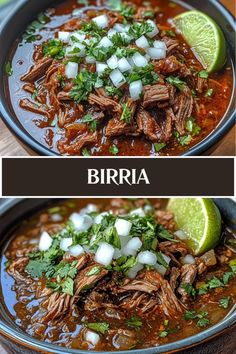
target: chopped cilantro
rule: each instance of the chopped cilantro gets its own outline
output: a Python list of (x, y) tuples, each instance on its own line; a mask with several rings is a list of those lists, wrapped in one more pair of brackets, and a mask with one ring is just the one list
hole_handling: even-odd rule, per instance
[(155, 12), (151, 10), (147, 10), (142, 13), (142, 18), (149, 18), (153, 19), (155, 16)]
[(208, 319), (204, 317), (202, 318), (200, 318), (197, 322), (197, 326), (200, 327), (205, 327), (209, 325), (209, 319)]
[(41, 260), (30, 260), (28, 264), (25, 269), (27, 273), (29, 273), (32, 277), (33, 278), (40, 278), (43, 274), (47, 272), (50, 266), (50, 262), (49, 261)]
[(153, 71), (154, 67), (152, 64), (149, 64), (144, 67), (134, 67), (132, 73), (129, 74), (128, 78), (128, 82), (131, 83), (134, 81), (141, 80), (143, 84), (144, 85), (153, 84), (158, 82), (158, 75)]
[(158, 335), (160, 338), (164, 338), (168, 336), (168, 331), (164, 330), (162, 331), (160, 331)]
[(88, 328), (97, 332), (102, 333), (100, 334), (105, 334), (109, 329), (109, 324), (105, 322), (100, 322), (102, 323), (87, 323), (85, 324), (87, 328)]
[(128, 32), (131, 36), (132, 37), (136, 39), (140, 38), (141, 36), (153, 31), (153, 27), (150, 23), (146, 22), (138, 23), (136, 22), (132, 24), (129, 29)]
[(97, 75), (84, 69), (80, 71), (80, 72), (74, 80), (74, 85), (70, 92), (70, 97), (74, 100), (79, 103), (80, 102), (87, 99), (88, 96), (92, 91), (95, 85), (97, 79)]
[(105, 90), (106, 92), (109, 96), (113, 96), (118, 95), (120, 98), (122, 95), (122, 94), (121, 90), (120, 90), (114, 86), (105, 86)]
[(86, 148), (85, 147), (82, 151), (82, 155), (85, 156), (91, 156), (91, 152)]
[(207, 79), (209, 75), (207, 71), (203, 70), (199, 72), (198, 75), (201, 79), (202, 78)]
[(205, 94), (205, 97), (212, 97), (212, 96), (214, 92), (215, 91), (211, 88), (208, 88)]
[(183, 283), (181, 287), (185, 290), (187, 294), (192, 296), (195, 297), (196, 293), (196, 291), (194, 287), (190, 284), (188, 283)]
[(197, 321), (196, 323), (198, 327), (206, 327), (209, 323), (209, 319), (207, 317), (208, 313), (203, 311), (201, 311), (197, 313), (196, 311), (192, 310), (193, 311), (189, 311), (185, 312), (184, 316), (182, 317), (186, 320), (192, 320), (196, 319)]
[(122, 46), (127, 46), (129, 44), (130, 40), (128, 37), (124, 36), (120, 33), (116, 33), (111, 37), (110, 41), (111, 40), (113, 44), (116, 48)]
[(88, 0), (77, 0), (77, 3), (85, 6), (88, 6), (89, 2), (88, 4)]
[(208, 285), (209, 289), (214, 289), (219, 287), (223, 287), (225, 286), (223, 282), (218, 278), (214, 276), (211, 280), (208, 281)]
[(130, 316), (132, 317), (126, 321), (127, 326), (133, 328), (138, 328), (142, 327), (142, 321), (140, 317), (136, 315), (132, 315), (134, 316)]
[(231, 260), (229, 263), (230, 268), (231, 266), (232, 272), (236, 274), (236, 259)]
[(226, 296), (228, 297), (223, 297), (223, 298), (219, 300), (219, 306), (225, 309), (227, 309), (229, 306), (230, 300), (230, 296)]
[(59, 59), (63, 59), (65, 55), (65, 51), (64, 47), (63, 42), (57, 39), (51, 39), (49, 40), (43, 44), (43, 52), (44, 56), (49, 56), (59, 60)]
[(113, 144), (114, 145), (110, 146), (109, 151), (111, 154), (116, 155), (119, 153), (119, 150), (117, 146)]
[(90, 271), (86, 273), (86, 276), (91, 276), (99, 274), (101, 269), (99, 266), (94, 266), (96, 267), (93, 267)]
[(172, 38), (176, 37), (176, 35), (174, 31), (172, 30), (165, 30), (165, 31), (167, 35), (167, 36)]
[(40, 36), (36, 35), (36, 32), (41, 30), (49, 21), (51, 19), (44, 14), (42, 13), (38, 15), (37, 20), (33, 21), (27, 28), (24, 34), (23, 35), (23, 39), (28, 43), (30, 43), (36, 41), (39, 37)]
[(68, 277), (67, 279), (63, 281), (61, 285), (62, 288), (62, 292), (72, 296), (74, 295), (74, 283), (73, 279), (72, 279)]
[(83, 123), (87, 123), (89, 126), (90, 130), (94, 132), (95, 131), (97, 130), (97, 126), (98, 122), (91, 114), (88, 114), (84, 116), (81, 120)]
[(197, 125), (194, 118), (192, 117), (190, 117), (187, 121), (185, 126), (187, 131), (190, 133), (191, 133), (192, 136), (196, 136), (197, 135), (201, 132), (201, 128)]
[(9, 77), (12, 76), (13, 72), (13, 70), (12, 65), (10, 61), (8, 61), (5, 65), (5, 72)]
[(122, 110), (121, 120), (125, 121), (125, 123), (130, 124), (132, 116), (132, 112), (128, 105), (128, 101), (127, 103), (123, 103), (121, 104)]
[(156, 152), (158, 152), (164, 148), (165, 146), (166, 148), (166, 143), (154, 143), (154, 147)]
[(181, 91), (183, 91), (183, 90), (186, 85), (187, 84), (183, 81), (179, 79), (179, 77), (170, 76), (166, 78), (166, 81), (177, 88)]
[(229, 282), (234, 276), (233, 272), (225, 272), (223, 275), (223, 282), (226, 286)]
[(181, 146), (185, 146), (190, 144), (192, 140), (192, 136), (188, 134), (188, 135), (183, 136), (179, 138), (179, 141)]
[(36, 90), (35, 89), (32, 95), (32, 99), (35, 100), (37, 99), (38, 95), (38, 91)]

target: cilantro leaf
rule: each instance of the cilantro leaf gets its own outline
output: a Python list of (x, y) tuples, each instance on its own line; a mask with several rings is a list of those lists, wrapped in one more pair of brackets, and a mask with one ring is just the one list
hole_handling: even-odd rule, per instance
[(13, 72), (12, 65), (10, 61), (8, 61), (5, 65), (5, 72), (9, 77), (12, 76)]
[(164, 148), (165, 146), (166, 148), (166, 143), (154, 143), (154, 147), (156, 152), (158, 152)]
[(109, 151), (111, 154), (116, 155), (119, 153), (119, 150), (117, 146), (113, 144), (114, 145), (110, 146)]
[(44, 56), (49, 56), (59, 60), (59, 59), (63, 59), (65, 55), (65, 49), (62, 41), (57, 39), (51, 39), (49, 40), (43, 44), (43, 52)]
[(200, 327), (207, 327), (205, 326), (209, 325), (209, 319), (208, 319), (204, 317), (202, 318), (200, 318), (197, 322), (197, 326)]
[(91, 276), (99, 274), (101, 269), (99, 266), (94, 266), (96, 267), (93, 267), (90, 271), (86, 273), (86, 276)]
[(230, 296), (226, 296), (228, 297), (225, 297), (219, 300), (219, 306), (225, 309), (227, 309), (229, 307), (230, 299), (231, 299)]
[(181, 91), (183, 91), (185, 86), (186, 86), (186, 83), (183, 81), (179, 79), (179, 77), (170, 76), (166, 78), (166, 81), (177, 88)]
[(201, 79), (202, 78), (207, 79), (209, 75), (207, 71), (203, 70), (199, 72), (198, 75)]
[(127, 103), (123, 103), (121, 104), (122, 110), (121, 120), (123, 120), (126, 122), (124, 123), (130, 124), (132, 116), (132, 112), (128, 105), (128, 101)]
[(43, 274), (47, 272), (50, 266), (50, 262), (49, 261), (47, 262), (44, 260), (30, 260), (28, 264), (25, 269), (26, 272), (30, 274), (32, 278), (40, 278)]
[(102, 333), (100, 334), (105, 334), (109, 329), (109, 324), (105, 322), (100, 322), (102, 323), (87, 323), (85, 324), (87, 328), (88, 328), (97, 332)]
[(208, 285), (209, 289), (214, 289), (219, 287), (223, 287), (225, 286), (223, 282), (218, 278), (214, 276), (211, 280), (208, 281)]
[(62, 291), (62, 292), (72, 296), (74, 295), (74, 283), (73, 278), (72, 280), (69, 276), (65, 281), (63, 281), (61, 285)]
[(188, 283), (183, 283), (181, 287), (185, 290), (187, 294), (192, 296), (195, 297), (196, 293), (196, 291), (194, 287), (190, 284)]
[(142, 327), (142, 321), (140, 317), (136, 315), (132, 315), (134, 316), (130, 316), (132, 317), (126, 321), (127, 326), (133, 328), (138, 328)]

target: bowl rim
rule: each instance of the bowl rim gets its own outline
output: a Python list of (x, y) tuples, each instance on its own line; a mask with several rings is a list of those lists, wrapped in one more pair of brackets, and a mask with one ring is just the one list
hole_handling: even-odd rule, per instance
[[(193, 347), (208, 341), (215, 337), (217, 337), (224, 332), (236, 328), (236, 310), (228, 314), (223, 320), (195, 335), (173, 342), (159, 346), (141, 349), (127, 350), (119, 351), (120, 354), (145, 354), (172, 353)], [(36, 339), (19, 329), (18, 330), (7, 324), (2, 320), (0, 318), (0, 335), (7, 339), (32, 350), (39, 350), (40, 353), (44, 349), (47, 353), (60, 354), (77, 354), (92, 353), (96, 354), (107, 353), (112, 353), (108, 351), (93, 351), (65, 348)], [(29, 199), (21, 198), (18, 199), (14, 198), (9, 198), (7, 199), (3, 199), (0, 205), (0, 215), (2, 216)], [(51, 198), (46, 198), (44, 199), (40, 199), (40, 203), (45, 203)], [(233, 200), (235, 204), (236, 206), (236, 200)]]
[[(198, 156), (205, 152), (220, 141), (233, 126), (236, 118), (236, 109), (235, 104), (231, 115), (223, 124), (222, 121), (227, 114), (230, 108), (234, 103), (234, 93), (236, 88), (235, 81), (235, 72), (234, 68), (235, 60), (233, 53), (231, 53), (230, 58), (233, 71), (233, 87), (231, 99), (227, 109), (224, 115), (214, 130), (201, 141), (191, 148), (178, 156)], [(4, 93), (0, 97), (0, 113), (3, 120), (12, 133), (24, 144), (27, 151), (27, 148), (32, 150), (41, 156), (63, 156), (56, 152), (49, 149), (34, 138), (24, 127), (21, 123), (17, 124), (12, 117), (12, 115), (9, 111), (9, 106)], [(3, 22), (0, 27), (0, 37), (3, 36), (4, 30), (8, 25), (9, 21), (13, 19), (17, 15), (18, 11), (23, 9), (27, 4), (29, 0), (20, 0), (18, 4), (14, 8), (12, 12)], [(222, 15), (234, 29), (235, 21), (233, 14), (225, 8), (226, 7), (219, 2), (214, 0), (208, 0)], [(0, 73), (0, 77), (4, 78), (4, 64)], [(97, 158), (95, 155), (93, 158)], [(128, 155), (123, 157), (129, 157)], [(134, 157), (139, 157), (138, 155)]]

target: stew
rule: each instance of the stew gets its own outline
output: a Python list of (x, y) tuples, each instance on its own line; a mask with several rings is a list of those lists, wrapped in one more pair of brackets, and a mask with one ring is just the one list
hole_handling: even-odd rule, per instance
[(23, 36), (18, 42), (12, 58), (6, 67), (9, 75), (7, 82), (11, 103), (16, 114), (23, 126), (35, 139), (52, 150), (63, 155), (179, 155), (202, 140), (214, 130), (226, 111), (230, 100), (232, 89), (232, 69), (229, 63), (222, 71), (209, 75), (182, 37), (171, 24), (171, 19), (187, 9), (178, 4), (164, 0), (143, 2), (139, 0), (131, 3), (109, 0), (108, 3), (67, 0), (42, 14), (27, 28)]
[(177, 230), (173, 214), (165, 209), (165, 200), (125, 199), (87, 201), (67, 201), (51, 206), (28, 219), (17, 228), (2, 258), (1, 264), (2, 280), (2, 294), (7, 312), (19, 327), (33, 337), (68, 348), (90, 349), (111, 351), (151, 347), (179, 340), (197, 333), (215, 324), (224, 318), (235, 303), (236, 297), (236, 275), (235, 236), (224, 226), (220, 245), (199, 256), (194, 256), (192, 252), (186, 245), (181, 230)]

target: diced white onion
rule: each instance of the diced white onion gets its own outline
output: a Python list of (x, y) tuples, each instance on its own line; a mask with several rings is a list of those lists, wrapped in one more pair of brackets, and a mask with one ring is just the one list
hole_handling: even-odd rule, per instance
[(155, 40), (153, 44), (154, 47), (158, 49), (162, 49), (166, 51), (167, 51), (167, 47), (164, 41), (156, 40)]
[(63, 218), (60, 214), (56, 213), (54, 214), (52, 214), (50, 218), (53, 222), (59, 222), (63, 220)]
[(66, 56), (68, 57), (72, 57), (76, 56), (80, 57), (84, 57), (86, 53), (85, 50), (85, 46), (83, 44), (77, 43), (73, 45), (74, 46), (68, 47), (66, 49)]
[(107, 60), (107, 64), (110, 69), (116, 69), (118, 66), (118, 58), (114, 55), (113, 55)]
[(157, 272), (163, 276), (165, 275), (167, 270), (164, 266), (159, 264), (155, 264), (154, 267), (157, 271)]
[(74, 226), (77, 231), (81, 232), (86, 231), (91, 227), (93, 223), (93, 219), (88, 215), (81, 215), (77, 213), (73, 213), (70, 217), (70, 219)]
[(61, 238), (60, 247), (63, 251), (68, 251), (70, 246), (71, 246), (73, 242), (72, 238), (63, 238), (62, 240)]
[(80, 214), (82, 215), (91, 213), (96, 212), (97, 212), (97, 206), (94, 204), (88, 204), (85, 208), (81, 209)]
[(74, 33), (70, 33), (70, 42), (73, 43), (78, 41), (83, 42), (85, 40), (86, 36), (86, 34), (82, 32), (72, 32)]
[(129, 248), (127, 245), (123, 247), (121, 251), (122, 254), (126, 256), (136, 256), (137, 252), (137, 250)]
[(152, 205), (148, 205), (148, 204), (144, 206), (144, 209), (145, 213), (151, 212), (153, 209)]
[(76, 78), (76, 77), (78, 74), (78, 63), (71, 62), (67, 62), (69, 63), (65, 66), (65, 74), (68, 79), (72, 79)]
[(130, 241), (129, 240), (126, 246), (127, 248), (132, 249), (136, 251), (140, 249), (142, 246), (142, 240), (141, 242), (140, 238), (137, 237), (133, 237)]
[(136, 265), (129, 270), (128, 274), (127, 274), (129, 278), (134, 279), (137, 275), (138, 272), (144, 268), (144, 266), (142, 264), (138, 263)]
[(51, 236), (45, 231), (41, 234), (41, 236), (39, 242), (39, 250), (42, 251), (46, 251), (51, 247), (53, 240)]
[(92, 64), (96, 63), (96, 59), (90, 56), (86, 56), (85, 59), (86, 63), (91, 64)]
[(121, 34), (120, 32), (121, 37), (128, 43), (131, 42), (132, 38), (131, 36), (126, 33), (122, 32)]
[(100, 224), (101, 223), (104, 216), (109, 215), (109, 212), (105, 212), (98, 214), (94, 219), (94, 223), (96, 224)]
[(83, 253), (84, 253), (84, 251), (83, 247), (79, 245), (75, 245), (75, 246), (68, 247), (70, 248), (68, 249), (70, 254), (75, 257), (77, 257)]
[(143, 208), (137, 208), (139, 209), (135, 209), (130, 212), (130, 215), (137, 215), (141, 217), (142, 219), (145, 215)]
[(142, 81), (140, 80), (139, 80), (132, 82), (129, 86), (129, 90), (131, 98), (135, 101), (139, 99), (140, 99), (141, 93), (142, 95), (143, 88)]
[(166, 51), (164, 49), (160, 49), (152, 47), (153, 48), (148, 48), (147, 50), (147, 54), (149, 55), (151, 59), (156, 59), (158, 60), (166, 57)]
[(126, 220), (118, 218), (115, 223), (114, 225), (116, 229), (119, 236), (124, 237), (128, 236), (130, 232), (132, 225), (132, 223)]
[(111, 264), (115, 250), (113, 246), (105, 242), (104, 242), (100, 244), (97, 251), (96, 252), (95, 257), (95, 261), (101, 264), (106, 266), (110, 264)]
[(169, 257), (163, 253), (162, 252), (162, 256), (165, 262), (169, 265), (169, 264), (171, 260), (171, 258)]
[(154, 29), (150, 32), (147, 32), (146, 34), (149, 38), (153, 38), (155, 36), (159, 33), (159, 30), (156, 25), (155, 22), (149, 19), (148, 18), (147, 23), (150, 24), (153, 28)]
[(96, 65), (96, 71), (98, 74), (98, 75), (103, 73), (108, 67), (108, 65), (104, 63), (97, 62)]
[(146, 58), (144, 57), (146, 56), (144, 56), (137, 52), (138, 53), (135, 53), (132, 57), (132, 59), (134, 63), (137, 67), (143, 67), (147, 66), (148, 62)]
[(136, 66), (135, 65), (133, 60), (132, 57), (130, 57), (126, 59), (128, 60), (128, 61), (131, 66), (132, 67)]
[(109, 29), (109, 31), (107, 32), (107, 36), (110, 40), (113, 36), (114, 35), (118, 32), (117, 31), (113, 29)]
[(103, 14), (103, 15), (98, 16), (92, 19), (92, 21), (94, 21), (97, 25), (97, 26), (101, 28), (105, 28), (108, 27), (109, 21), (107, 15)]
[(149, 251), (142, 251), (144, 252), (140, 252), (137, 257), (137, 261), (142, 264), (151, 265), (155, 265), (157, 261), (157, 257), (153, 252)]
[(103, 47), (108, 48), (112, 46), (113, 46), (113, 44), (109, 38), (107, 37), (103, 37), (100, 42), (99, 41), (98, 47)]
[(181, 262), (184, 264), (195, 264), (196, 262), (195, 258), (190, 254), (187, 254), (187, 255), (181, 258)]
[(130, 64), (129, 63), (126, 58), (121, 58), (118, 62), (118, 68), (121, 72), (125, 72), (130, 70), (132, 68)]
[(178, 230), (174, 232), (174, 235), (180, 239), (181, 240), (186, 240), (187, 238), (187, 237), (186, 233), (182, 230)]
[(120, 236), (121, 249), (122, 248), (128, 243), (131, 238), (131, 236), (129, 235), (125, 237), (124, 236)]
[(116, 23), (113, 27), (113, 29), (117, 32), (122, 33), (123, 31), (123, 33), (127, 32), (128, 29), (127, 29), (125, 25), (118, 23)]
[(149, 45), (148, 41), (144, 35), (142, 35), (142, 36), (135, 41), (135, 42), (137, 46), (137, 47), (142, 48), (148, 48), (149, 46)]
[(117, 248), (115, 248), (114, 255), (113, 254), (113, 259), (117, 259), (121, 257), (122, 255), (121, 250)]
[(90, 343), (94, 346), (96, 346), (100, 339), (100, 336), (96, 333), (89, 330), (87, 330), (85, 334), (85, 341), (89, 342)]
[(68, 43), (70, 39), (71, 33), (72, 32), (59, 31), (58, 34), (58, 39), (64, 42)]
[(124, 76), (123, 75), (120, 71), (121, 70), (116, 69), (112, 71), (109, 76), (114, 86), (118, 88), (122, 86), (126, 81)]

